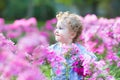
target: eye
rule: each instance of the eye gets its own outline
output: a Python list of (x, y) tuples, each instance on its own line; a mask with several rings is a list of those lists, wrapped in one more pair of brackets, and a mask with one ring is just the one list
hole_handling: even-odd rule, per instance
[(59, 27), (59, 29), (64, 29), (61, 27)]

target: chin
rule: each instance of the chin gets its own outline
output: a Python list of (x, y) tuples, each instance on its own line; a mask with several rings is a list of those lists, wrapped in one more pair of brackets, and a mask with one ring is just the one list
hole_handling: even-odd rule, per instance
[(55, 39), (57, 42), (61, 42), (61, 39), (55, 38)]
[(60, 40), (58, 39), (54, 39), (58, 42), (60, 42)]

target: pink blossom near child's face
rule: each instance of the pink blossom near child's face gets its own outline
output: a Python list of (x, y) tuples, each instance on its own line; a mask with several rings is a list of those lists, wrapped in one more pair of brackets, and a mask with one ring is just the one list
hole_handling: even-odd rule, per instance
[(57, 24), (56, 28), (54, 32), (56, 41), (63, 43), (69, 43), (71, 41), (73, 41), (71, 40), (75, 37), (74, 36), (70, 29), (69, 30), (69, 25), (65, 23), (62, 23), (64, 22), (60, 20), (60, 21), (57, 22)]

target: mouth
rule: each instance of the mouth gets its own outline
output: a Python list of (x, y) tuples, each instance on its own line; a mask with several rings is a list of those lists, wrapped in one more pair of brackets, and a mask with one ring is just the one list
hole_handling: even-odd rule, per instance
[(54, 35), (57, 37), (59, 37), (59, 35)]
[(61, 36), (59, 34), (55, 33), (55, 36)]

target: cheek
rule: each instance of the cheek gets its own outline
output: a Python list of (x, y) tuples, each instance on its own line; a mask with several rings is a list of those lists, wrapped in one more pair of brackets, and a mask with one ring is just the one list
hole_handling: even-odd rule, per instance
[(53, 32), (55, 36), (56, 30), (53, 31)]
[(69, 38), (70, 37), (68, 33), (64, 34), (65, 38)]
[(54, 30), (54, 35), (58, 35), (59, 34), (59, 30), (55, 29), (57, 30)]

